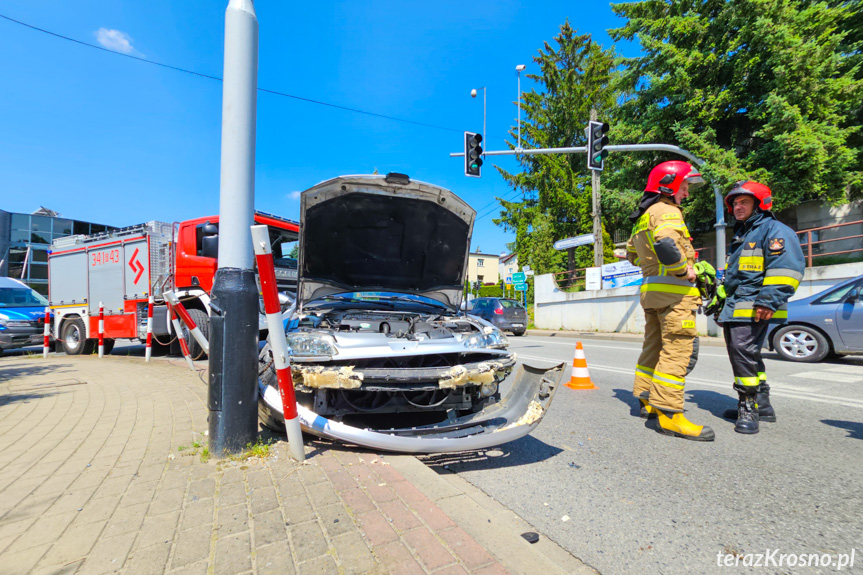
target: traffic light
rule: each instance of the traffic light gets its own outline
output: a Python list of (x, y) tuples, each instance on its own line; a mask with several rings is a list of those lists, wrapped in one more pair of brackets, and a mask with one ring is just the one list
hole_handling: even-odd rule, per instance
[(483, 151), (480, 144), (482, 141), (482, 135), (480, 134), (465, 132), (465, 144), (464, 148), (465, 158), (465, 175), (472, 177), (481, 177), (481, 167), (483, 163), (482, 156)]
[(608, 123), (595, 121), (590, 121), (588, 128), (588, 146), (587, 144), (588, 158), (587, 162), (589, 170), (597, 170), (601, 171), (603, 168), (603, 162), (609, 152), (603, 148), (609, 144), (609, 138), (605, 134), (609, 131), (609, 127)]

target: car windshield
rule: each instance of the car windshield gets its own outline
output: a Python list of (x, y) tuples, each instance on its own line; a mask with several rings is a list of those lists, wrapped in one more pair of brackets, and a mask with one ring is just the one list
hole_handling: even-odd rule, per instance
[(42, 296), (30, 288), (0, 288), (0, 308), (27, 307), (31, 307), (38, 306), (42, 307), (47, 306), (49, 302)]
[(409, 295), (386, 292), (352, 292), (335, 295), (329, 295), (310, 302), (307, 306), (317, 306), (335, 302), (340, 302), (356, 304), (367, 304), (371, 306), (382, 303), (392, 304), (399, 303), (404, 303), (412, 305), (419, 305), (441, 309), (447, 309), (445, 305), (435, 300), (421, 296), (415, 295)]
[(505, 299), (501, 299), (500, 302), (503, 308), (509, 309), (511, 308), (522, 309), (523, 307), (520, 302), (513, 300)]

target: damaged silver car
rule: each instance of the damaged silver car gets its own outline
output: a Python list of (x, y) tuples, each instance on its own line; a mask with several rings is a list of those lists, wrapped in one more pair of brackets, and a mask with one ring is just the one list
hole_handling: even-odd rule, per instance
[[(504, 443), (530, 433), (547, 410), (564, 373), (563, 364), (549, 370), (516, 365), (516, 354), (507, 350), (508, 338), (488, 321), (459, 312), (466, 275), (470, 240), (476, 212), (449, 190), (393, 174), (385, 176), (343, 176), (322, 183), (302, 193), (298, 294), (285, 319), (293, 381), (304, 429), (314, 434), (379, 449), (416, 453), (475, 449)], [(284, 418), (269, 344), (259, 355), (259, 412), (266, 426), (283, 430)], [(515, 379), (502, 399), (501, 384), (512, 372)]]

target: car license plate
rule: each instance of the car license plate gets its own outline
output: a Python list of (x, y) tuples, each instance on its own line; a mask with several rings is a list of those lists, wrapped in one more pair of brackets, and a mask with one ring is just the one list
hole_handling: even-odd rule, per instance
[(523, 324), (519, 323), (513, 323), (512, 326), (515, 327), (523, 327)]

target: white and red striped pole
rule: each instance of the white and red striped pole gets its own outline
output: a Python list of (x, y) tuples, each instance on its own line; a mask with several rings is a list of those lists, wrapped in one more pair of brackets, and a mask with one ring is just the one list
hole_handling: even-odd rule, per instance
[(180, 324), (173, 306), (169, 302), (168, 306), (171, 317), (172, 324), (181, 348), (183, 355), (192, 371), (195, 371), (194, 363), (191, 357), (189, 349), (181, 328)]
[(43, 357), (48, 358), (49, 348), (50, 324), (50, 310), (47, 306), (45, 309), (44, 327), (43, 330)]
[(154, 301), (153, 295), (150, 295), (148, 299), (147, 327), (146, 332), (146, 339), (145, 362), (149, 362), (151, 358), (152, 344), (152, 325)]
[(303, 446), (302, 433), (298, 416), (296, 399), (289, 360), (289, 349), (280, 311), (272, 250), (267, 225), (252, 225), (251, 230), (253, 243), (264, 304), (269, 334), (268, 338), (272, 349), (283, 410), (287, 435), (292, 456), (298, 461), (304, 461), (305, 457)]
[(188, 312), (177, 297), (172, 291), (167, 291), (163, 294), (188, 328), (191, 334), (202, 348), (205, 353), (209, 354), (209, 345), (207, 340)]
[(99, 301), (99, 309), (98, 332), (98, 354), (99, 358), (102, 358), (104, 353), (104, 310), (103, 303)]

